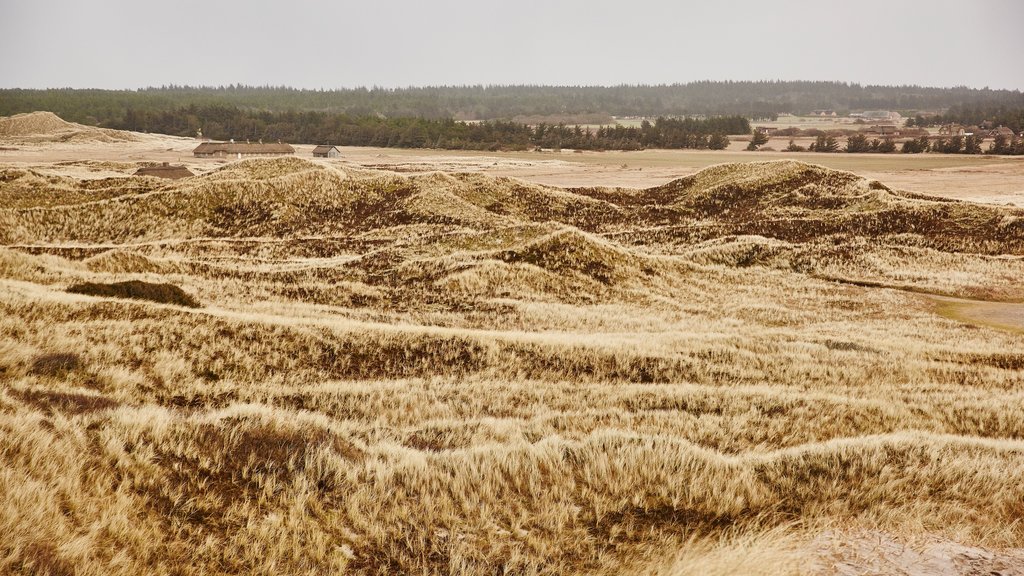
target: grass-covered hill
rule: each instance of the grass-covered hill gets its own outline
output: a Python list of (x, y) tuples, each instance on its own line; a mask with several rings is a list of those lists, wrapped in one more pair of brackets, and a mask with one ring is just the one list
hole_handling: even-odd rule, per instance
[(130, 176), (131, 164), (104, 166), (105, 179), (79, 179), (33, 165), (0, 169), (0, 535), (0, 573), (75, 573), (760, 574), (803, 573), (845, 562), (864, 567), (864, 530), (905, 543), (924, 537), (987, 547), (971, 566), (1011, 570), (1024, 541), (1024, 354), (1024, 334), (958, 323), (935, 313), (933, 294), (1008, 300), (1024, 298), (1024, 211), (903, 193), (854, 175), (796, 162), (721, 165), (651, 189), (557, 188), (475, 174), (402, 175), (356, 169), (339, 162), (244, 160), (177, 182)]

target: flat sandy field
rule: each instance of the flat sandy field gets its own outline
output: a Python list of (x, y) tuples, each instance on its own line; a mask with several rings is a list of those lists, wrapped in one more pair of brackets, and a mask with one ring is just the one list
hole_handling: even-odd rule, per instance
[[(45, 115), (25, 118), (0, 146), (0, 574), (610, 574), (1024, 575), (1024, 158), (713, 152), (481, 153), (345, 148), (342, 159), (313, 161), (307, 145), (295, 157), (228, 161), (194, 159), (192, 139), (86, 130)], [(132, 176), (142, 162), (182, 163), (197, 175), (177, 180)]]
[[(475, 171), (497, 176), (509, 176), (543, 184), (567, 187), (598, 186), (643, 188), (657, 186), (715, 164), (790, 159), (854, 173), (899, 189), (979, 202), (1024, 205), (1024, 157), (1003, 157), (927, 154), (908, 155), (894, 154), (796, 153), (774, 152), (667, 150), (651, 150), (631, 152), (485, 152), (357, 147), (340, 147), (343, 157), (330, 163), (396, 171), (406, 173)], [(143, 134), (142, 141), (95, 146), (74, 144), (21, 145), (15, 150), (0, 150), (0, 163), (41, 164), (87, 160), (119, 162), (171, 162), (206, 171), (223, 164), (225, 160), (195, 159), (191, 153), (198, 143), (192, 139)], [(297, 156), (312, 159), (312, 145), (296, 145)], [(789, 139), (772, 139), (770, 146), (783, 148)]]

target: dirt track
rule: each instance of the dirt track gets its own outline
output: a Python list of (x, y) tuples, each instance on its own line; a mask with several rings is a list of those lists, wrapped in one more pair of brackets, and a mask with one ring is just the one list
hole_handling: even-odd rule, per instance
[(990, 327), (1017, 332), (1024, 332), (1024, 303), (1012, 303), (962, 299), (942, 296), (929, 296), (931, 300), (936, 303), (936, 312), (945, 317), (966, 323)]

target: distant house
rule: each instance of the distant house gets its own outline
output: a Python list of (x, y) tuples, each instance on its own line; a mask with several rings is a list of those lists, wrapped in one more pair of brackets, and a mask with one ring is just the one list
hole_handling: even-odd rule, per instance
[(834, 117), (838, 116), (835, 110), (827, 109), (821, 109), (812, 111), (812, 116), (817, 116)]
[(1003, 136), (1008, 139), (1012, 139), (1016, 136), (1014, 132), (1009, 128), (1004, 126), (1000, 126), (992, 131), (991, 134), (993, 137), (998, 136)]
[(314, 148), (312, 152), (314, 157), (333, 158), (337, 158), (341, 156), (340, 152), (337, 147), (328, 145), (319, 145)]
[(763, 134), (768, 136), (772, 135), (779, 129), (775, 127), (759, 126), (755, 129), (757, 133)]
[(962, 125), (956, 124), (947, 124), (940, 127), (938, 132), (940, 136), (941, 135), (962, 136), (966, 135), (967, 131)]
[(276, 156), (294, 154), (295, 150), (291, 145), (280, 143), (252, 143), (248, 142), (242, 143), (237, 143), (233, 142), (205, 142), (196, 147), (193, 152), (195, 157), (235, 157), (240, 158), (258, 156)]
[(137, 170), (134, 174), (136, 176), (152, 176), (171, 179), (179, 179), (194, 176), (192, 172), (183, 166), (172, 166), (167, 162), (163, 162), (162, 165), (142, 167)]

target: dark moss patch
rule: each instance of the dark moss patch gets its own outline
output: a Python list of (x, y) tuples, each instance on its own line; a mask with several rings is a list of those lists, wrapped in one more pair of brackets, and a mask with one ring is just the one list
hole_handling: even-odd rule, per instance
[(92, 395), (73, 392), (64, 392), (40, 390), (27, 390), (21, 391), (11, 390), (10, 394), (24, 402), (47, 413), (58, 411), (74, 415), (89, 413), (117, 407), (121, 403), (99, 395)]
[(114, 283), (82, 283), (73, 285), (68, 288), (67, 292), (94, 296), (146, 300), (160, 303), (171, 304), (194, 308), (202, 307), (200, 303), (193, 297), (177, 286), (167, 283), (152, 283), (140, 281), (127, 281)]
[(30, 374), (49, 377), (59, 377), (83, 367), (83, 363), (78, 355), (71, 353), (48, 353), (39, 355), (34, 358), (29, 370)]

